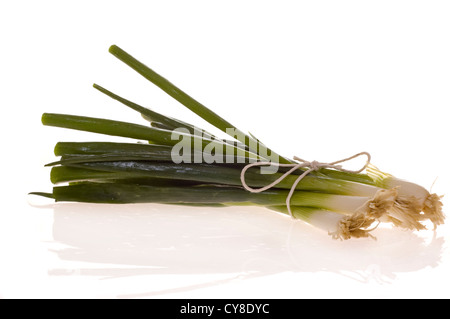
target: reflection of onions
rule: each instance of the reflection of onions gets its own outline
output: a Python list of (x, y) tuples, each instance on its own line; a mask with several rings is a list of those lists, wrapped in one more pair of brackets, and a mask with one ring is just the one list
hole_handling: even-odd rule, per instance
[[(328, 271), (345, 275), (360, 281), (374, 280), (389, 281), (398, 273), (413, 271), (438, 264), (442, 252), (443, 238), (434, 238), (428, 243), (414, 233), (393, 231), (389, 228), (379, 227), (375, 230), (378, 240), (344, 241), (331, 241), (316, 228), (277, 215), (260, 208), (252, 207), (214, 209), (151, 204), (102, 205), (60, 203), (54, 206), (54, 241), (68, 246), (55, 251), (61, 259), (92, 263), (92, 267), (78, 270), (81, 274), (103, 277), (115, 277), (166, 274), (229, 274), (230, 278), (264, 276), (284, 272), (311, 272)], [(63, 269), (53, 269), (50, 275), (71, 275)]]

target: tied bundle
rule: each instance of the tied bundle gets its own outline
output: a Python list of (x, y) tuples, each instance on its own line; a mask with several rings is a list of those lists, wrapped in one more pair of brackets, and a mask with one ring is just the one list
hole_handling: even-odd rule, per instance
[[(257, 205), (304, 221), (312, 225), (325, 230), (335, 239), (348, 239), (354, 237), (374, 237), (369, 233), (381, 223), (390, 223), (399, 227), (415, 230), (425, 229), (424, 221), (431, 221), (435, 227), (444, 222), (441, 197), (414, 183), (399, 179), (378, 169), (370, 163), (370, 155), (365, 152), (331, 163), (309, 162), (296, 157), (292, 159), (277, 154), (252, 135), (244, 133), (114, 44), (109, 50), (116, 57), (193, 112), (220, 130), (230, 135), (233, 139), (223, 139), (183, 121), (163, 115), (128, 100), (96, 84), (94, 88), (141, 114), (152, 125), (148, 126), (106, 119), (60, 114), (43, 113), (41, 122), (45, 125), (135, 139), (138, 143), (98, 142), (58, 142), (54, 151), (59, 160), (46, 165), (51, 167), (51, 180), (55, 185), (51, 193), (37, 192), (30, 193), (51, 198), (58, 202), (64, 201), (98, 203), (155, 203), (217, 207), (230, 206)], [(360, 170), (354, 171), (343, 168), (343, 163), (363, 155), (367, 156), (367, 162)]]

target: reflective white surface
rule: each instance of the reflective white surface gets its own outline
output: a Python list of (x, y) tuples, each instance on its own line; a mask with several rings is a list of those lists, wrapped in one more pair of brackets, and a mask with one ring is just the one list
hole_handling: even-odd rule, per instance
[[(55, 297), (132, 298), (210, 297), (275, 298), (344, 297), (443, 297), (448, 295), (446, 284), (450, 279), (448, 272), (448, 236), (443, 236), (444, 226), (435, 233), (419, 233), (382, 227), (373, 231), (378, 240), (366, 239), (343, 241), (332, 240), (327, 234), (304, 223), (261, 208), (200, 208), (147, 204), (127, 205), (62, 204), (34, 207), (32, 212), (40, 217), (31, 217), (35, 225), (51, 223), (51, 228), (28, 234), (28, 240), (12, 235), (10, 244), (14, 245), (14, 238), (27, 246), (9, 252), (9, 260), (4, 263), (9, 272), (2, 271), (4, 297), (34, 296)], [(28, 241), (39, 239), (32, 236), (47, 233), (49, 240), (41, 240), (28, 247)]]
[[(0, 7), (0, 27), (4, 32), (1, 45), (0, 74), (2, 114), (2, 170), (0, 222), (0, 298), (302, 298), (329, 297), (448, 298), (450, 282), (449, 225), (440, 226), (437, 231), (413, 232), (381, 226), (373, 232), (378, 241), (368, 239), (334, 241), (325, 233), (306, 224), (258, 207), (200, 208), (150, 204), (128, 205), (54, 204), (25, 195), (31, 191), (50, 191), (49, 170), (42, 165), (54, 160), (51, 150), (57, 141), (117, 140), (109, 137), (44, 127), (39, 122), (43, 111), (103, 117), (146, 124), (138, 115), (96, 92), (90, 85), (95, 82), (139, 103), (206, 128), (210, 127), (106, 53), (109, 45), (118, 44), (243, 130), (249, 130), (280, 153), (324, 162), (337, 160), (362, 151), (370, 151), (374, 164), (384, 170), (448, 196), (450, 189), (448, 122), (450, 57), (450, 10), (447, 2), (379, 1), (371, 4), (358, 1), (302, 2), (229, 1), (222, 5), (208, 1), (188, 1), (142, 2), (130, 0), (125, 6), (122, 2), (80, 1), (74, 6), (56, 1), (1, 2)], [(444, 211), (448, 216), (449, 198), (444, 197)]]

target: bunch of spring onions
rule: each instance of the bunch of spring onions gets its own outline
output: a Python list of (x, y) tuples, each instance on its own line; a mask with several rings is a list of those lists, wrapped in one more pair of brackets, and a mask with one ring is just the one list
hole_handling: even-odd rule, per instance
[[(244, 179), (247, 186), (254, 188), (264, 187), (280, 177), (287, 171), (282, 164), (296, 164), (296, 161), (279, 155), (269, 149), (252, 135), (244, 133), (118, 47), (113, 45), (109, 50), (112, 54), (200, 117), (224, 132), (233, 132), (232, 139), (219, 139), (203, 130), (198, 134), (199, 129), (190, 124), (161, 114), (125, 99), (96, 84), (94, 88), (141, 114), (152, 125), (141, 125), (112, 120), (70, 115), (44, 113), (41, 121), (45, 125), (136, 139), (135, 143), (101, 142), (58, 142), (54, 151), (59, 160), (46, 165), (51, 167), (51, 182), (57, 184), (51, 193), (35, 192), (31, 193), (62, 201), (101, 203), (158, 203), (216, 207), (238, 205), (256, 205), (300, 219), (325, 230), (334, 238), (341, 239), (373, 236), (369, 233), (381, 222), (391, 223), (402, 228), (418, 230), (425, 229), (424, 221), (429, 220), (436, 226), (444, 222), (440, 197), (413, 183), (398, 179), (391, 175), (382, 172), (369, 163), (364, 174), (321, 167), (311, 171), (296, 184), (297, 178), (309, 168), (301, 167), (293, 171), (271, 188), (260, 192), (252, 192), (243, 186), (242, 171), (246, 170)], [(275, 172), (263, 174), (259, 167), (246, 167), (251, 163), (269, 161), (277, 168)], [(192, 141), (187, 147), (178, 148), (181, 139)], [(292, 196), (286, 201), (292, 187)]]

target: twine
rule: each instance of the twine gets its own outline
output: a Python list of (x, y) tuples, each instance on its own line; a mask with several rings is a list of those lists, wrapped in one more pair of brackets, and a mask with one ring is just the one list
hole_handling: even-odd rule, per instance
[[(286, 205), (290, 216), (294, 219), (290, 206), (291, 198), (297, 186), (303, 178), (313, 171), (316, 171), (322, 168), (327, 168), (349, 173), (361, 173), (370, 163), (371, 157), (368, 152), (362, 152), (349, 157), (334, 162), (326, 163), (315, 161), (316, 160), (309, 162), (294, 155), (294, 159), (298, 163), (284, 164), (268, 162), (257, 162), (246, 165), (241, 172), (240, 177), (243, 187), (248, 191), (252, 193), (259, 193), (267, 190), (277, 185), (278, 184), (295, 171), (301, 168), (309, 168), (301, 174), (295, 181), (292, 186), (286, 199)], [(285, 173), (272, 183), (260, 188), (251, 188), (245, 181), (245, 174), (249, 168), (259, 166), (269, 166), (274, 165), (280, 167), (291, 167), (291, 169)], [(345, 169), (339, 164), (364, 155), (368, 158), (364, 166), (358, 170), (351, 170)]]

